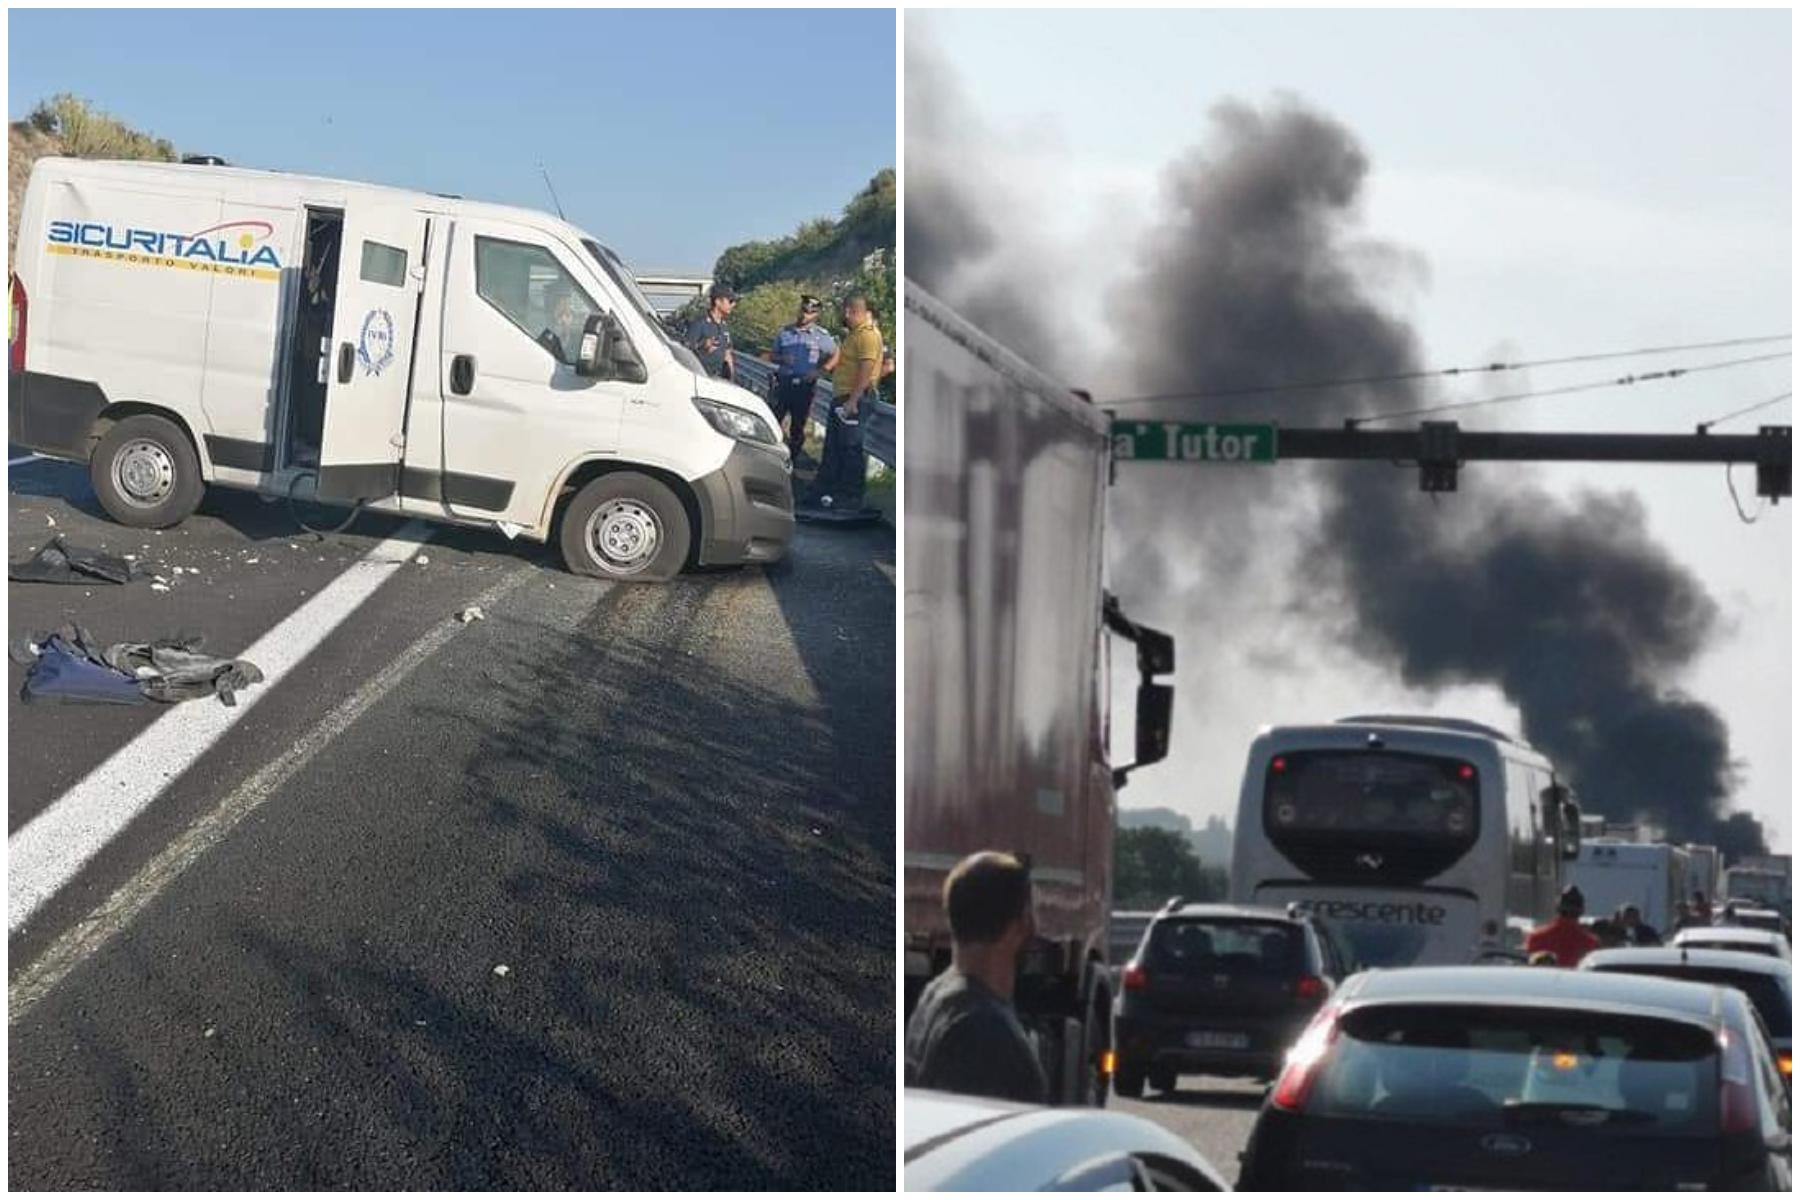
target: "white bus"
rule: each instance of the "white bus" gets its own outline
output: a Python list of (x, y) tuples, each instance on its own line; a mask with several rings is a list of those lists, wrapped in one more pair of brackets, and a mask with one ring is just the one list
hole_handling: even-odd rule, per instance
[(1361, 967), (1466, 963), (1491, 953), (1519, 950), (1525, 930), (1552, 914), (1567, 860), (1579, 853), (1579, 809), (1547, 759), (1521, 741), (1474, 721), (1385, 715), (1346, 718), (1333, 724), (1264, 728), (1250, 747), (1241, 793), (1230, 885), (1234, 903), (1307, 907), (1337, 927)]

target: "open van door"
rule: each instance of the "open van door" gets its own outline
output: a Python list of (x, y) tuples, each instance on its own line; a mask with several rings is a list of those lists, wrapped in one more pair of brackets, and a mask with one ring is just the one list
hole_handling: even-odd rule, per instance
[(317, 490), (319, 499), (343, 501), (372, 500), (398, 493), (415, 338), (423, 284), (427, 215), (409, 208), (353, 201), (347, 208), (342, 237)]

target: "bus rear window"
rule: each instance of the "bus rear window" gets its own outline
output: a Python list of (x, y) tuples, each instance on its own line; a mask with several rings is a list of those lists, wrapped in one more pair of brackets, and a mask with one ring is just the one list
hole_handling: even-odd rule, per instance
[(1377, 878), (1392, 884), (1415, 884), (1430, 879), (1453, 865), (1476, 844), (1480, 828), (1480, 774), (1470, 763), (1452, 758), (1371, 750), (1324, 750), (1278, 753), (1268, 764), (1264, 794), (1264, 830), (1272, 845), (1311, 878), (1324, 882), (1370, 882)]
[(1298, 751), (1274, 756), (1269, 765), (1265, 798), (1265, 826), (1272, 838), (1285, 834), (1336, 836), (1346, 833), (1396, 835), (1406, 839), (1471, 844), (1478, 829), (1478, 778), (1474, 767), (1458, 760), (1385, 752), (1358, 751)]

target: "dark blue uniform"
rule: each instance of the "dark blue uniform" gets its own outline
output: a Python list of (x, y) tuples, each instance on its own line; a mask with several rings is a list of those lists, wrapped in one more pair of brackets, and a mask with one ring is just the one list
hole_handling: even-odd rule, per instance
[(731, 349), (731, 332), (724, 322), (713, 320), (710, 315), (703, 315), (689, 325), (684, 342), (697, 355), (708, 374), (719, 378), (731, 378), (725, 366), (727, 352)]
[(787, 441), (791, 454), (798, 456), (804, 443), (806, 427), (816, 383), (815, 374), (836, 349), (836, 340), (816, 323), (805, 326), (792, 324), (783, 328), (774, 339), (772, 354), (778, 373), (770, 391), (770, 405), (779, 427), (784, 418), (788, 420)]

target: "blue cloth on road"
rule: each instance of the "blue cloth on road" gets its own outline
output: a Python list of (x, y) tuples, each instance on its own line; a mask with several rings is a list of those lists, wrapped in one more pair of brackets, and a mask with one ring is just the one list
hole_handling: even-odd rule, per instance
[(60, 633), (51, 635), (40, 644), (22, 688), (21, 699), (26, 702), (49, 700), (133, 705), (148, 703), (149, 699), (133, 676), (109, 665), (87, 648), (84, 635), (78, 632), (72, 640)]

